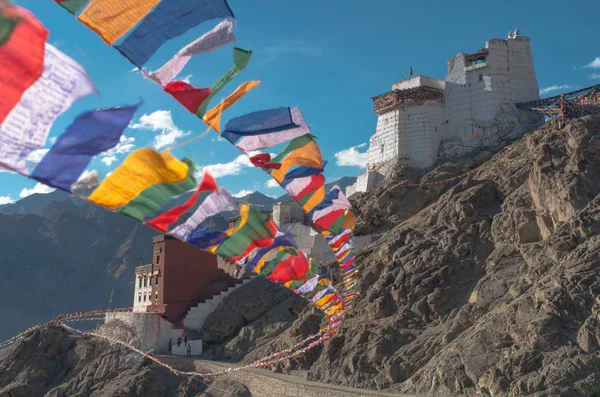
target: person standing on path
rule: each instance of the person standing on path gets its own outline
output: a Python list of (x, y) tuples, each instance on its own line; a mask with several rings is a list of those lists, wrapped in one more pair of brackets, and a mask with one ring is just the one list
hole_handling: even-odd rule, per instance
[(182, 340), (182, 338), (180, 337), (178, 337), (177, 344), (178, 347), (180, 347)]
[(188, 340), (188, 336), (186, 334), (184, 337), (184, 344), (187, 344)]
[(187, 347), (187, 357), (190, 358), (191, 358), (191, 346), (188, 342)]

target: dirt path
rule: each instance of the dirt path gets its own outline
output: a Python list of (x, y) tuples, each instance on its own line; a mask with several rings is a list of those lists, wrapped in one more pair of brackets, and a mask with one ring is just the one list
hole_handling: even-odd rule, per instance
[[(227, 376), (244, 384), (254, 396), (267, 397), (281, 397), (286, 396), (295, 397), (299, 396), (308, 397), (371, 397), (375, 396), (402, 397), (419, 397), (414, 395), (399, 394), (370, 390), (366, 390), (309, 381), (300, 377), (282, 374), (262, 369), (249, 369), (231, 373)], [(219, 362), (170, 356), (160, 356), (161, 360), (179, 369), (186, 370), (209, 370), (215, 372), (228, 368), (231, 364)]]

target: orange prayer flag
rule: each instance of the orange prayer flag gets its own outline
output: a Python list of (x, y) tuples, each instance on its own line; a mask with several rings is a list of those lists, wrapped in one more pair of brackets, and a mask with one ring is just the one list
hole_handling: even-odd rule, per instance
[(251, 90), (260, 84), (260, 81), (247, 81), (242, 84), (231, 94), (212, 109), (207, 112), (202, 119), (205, 123), (219, 133), (220, 133), (220, 125), (222, 113), (234, 104)]
[(126, 34), (130, 30), (138, 24), (161, 0), (92, 0), (82, 13), (78, 18), (86, 26), (98, 34), (107, 44), (112, 45)]

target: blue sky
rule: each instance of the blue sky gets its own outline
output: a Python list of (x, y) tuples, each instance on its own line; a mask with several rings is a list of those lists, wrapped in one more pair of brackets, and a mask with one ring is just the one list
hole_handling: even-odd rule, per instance
[[(461, 51), (473, 52), (484, 46), (488, 38), (506, 38), (508, 31), (519, 27), (521, 35), (531, 37), (535, 67), (541, 91), (546, 97), (600, 82), (600, 35), (596, 16), (600, 13), (600, 3), (586, 2), (585, 8), (565, 5), (562, 1), (516, 1), (462, 0), (460, 4), (444, 1), (356, 0), (318, 1), (228, 0), (236, 16), (236, 46), (254, 51), (250, 65), (213, 101), (212, 106), (246, 80), (259, 80), (263, 82), (224, 114), (223, 121), (253, 111), (282, 106), (299, 106), (322, 148), (324, 158), (330, 162), (325, 170), (328, 182), (343, 176), (355, 176), (364, 169), (366, 146), (377, 125), (370, 97), (386, 92), (396, 80), (407, 76), (411, 64), (415, 73), (443, 79), (446, 72), (446, 60)], [(184, 141), (205, 131), (205, 125), (177, 103), (157, 85), (141, 76), (126, 59), (51, 0), (21, 0), (16, 3), (32, 11), (50, 30), (49, 42), (84, 66), (90, 74), (101, 95), (83, 98), (57, 120), (50, 137), (60, 135), (78, 113), (95, 108), (134, 104), (140, 96), (145, 101), (134, 119), (134, 128), (126, 129), (123, 141), (113, 153), (94, 159), (89, 168), (105, 175), (122, 162), (128, 152), (137, 148), (171, 140)], [(211, 165), (219, 184), (234, 193), (258, 190), (273, 197), (285, 193), (280, 187), (266, 185), (270, 178), (262, 171), (251, 168), (236, 149), (226, 141), (217, 141), (212, 133), (174, 153), (180, 156), (190, 156), (201, 166)], [(197, 87), (210, 87), (232, 64), (232, 44), (213, 53), (194, 57), (181, 74)], [(47, 191), (35, 182), (3, 171), (0, 175), (0, 203), (7, 203), (32, 193)], [(183, 46), (214, 26), (218, 21), (205, 23), (163, 46), (145, 67), (155, 71)]]

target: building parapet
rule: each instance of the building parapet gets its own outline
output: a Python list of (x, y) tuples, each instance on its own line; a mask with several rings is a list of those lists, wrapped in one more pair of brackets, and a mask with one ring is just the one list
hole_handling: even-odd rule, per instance
[(443, 101), (444, 93), (443, 89), (424, 86), (420, 86), (412, 88), (399, 90), (397, 89), (372, 98), (374, 105), (374, 113), (383, 113), (397, 106), (416, 106), (428, 100), (434, 100)]

